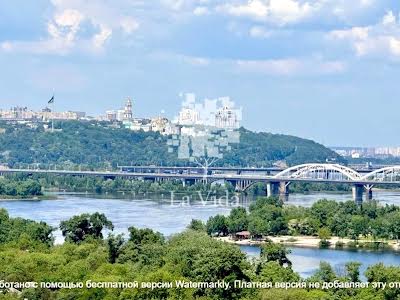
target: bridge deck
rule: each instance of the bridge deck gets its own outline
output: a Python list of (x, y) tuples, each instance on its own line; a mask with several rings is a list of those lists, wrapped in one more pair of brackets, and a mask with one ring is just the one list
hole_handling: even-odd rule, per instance
[(60, 175), (83, 176), (92, 176), (113, 178), (117, 177), (124, 178), (158, 179), (173, 179), (196, 180), (206, 179), (210, 181), (219, 181), (217, 180), (234, 181), (249, 180), (259, 182), (298, 182), (321, 183), (353, 184), (356, 185), (399, 185), (400, 182), (396, 181), (391, 181), (361, 180), (335, 179), (299, 178), (277, 177), (265, 175), (249, 174), (214, 174), (206, 176), (202, 174), (179, 174), (157, 173), (145, 173), (115, 172), (93, 171), (80, 171), (58, 170), (21, 169), (4, 169), (0, 171), (0, 175), (18, 173), (31, 175), (32, 174), (40, 174), (44, 175), (49, 174)]

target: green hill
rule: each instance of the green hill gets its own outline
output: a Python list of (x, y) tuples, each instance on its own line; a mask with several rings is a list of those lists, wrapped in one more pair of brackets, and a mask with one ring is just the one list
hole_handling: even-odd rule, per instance
[[(23, 164), (39, 164), (46, 166), (55, 165), (65, 167), (69, 166), (84, 165), (94, 168), (115, 167), (119, 165), (186, 165), (188, 161), (178, 160), (176, 153), (168, 153), (167, 140), (169, 138), (153, 132), (136, 132), (119, 128), (111, 128), (108, 123), (69, 121), (55, 124), (55, 128), (62, 128), (62, 130), (53, 133), (45, 131), (42, 125), (38, 123), (37, 129), (23, 124), (12, 124), (2, 121), (0, 125), (0, 163), (7, 164), (11, 167), (17, 167)], [(218, 161), (218, 165), (233, 166), (268, 166), (279, 161), (291, 165), (309, 162), (324, 162), (329, 159), (343, 160), (337, 154), (323, 146), (312, 141), (291, 136), (266, 133), (257, 133), (241, 128), (241, 142), (233, 146), (231, 152), (225, 154), (224, 158)]]

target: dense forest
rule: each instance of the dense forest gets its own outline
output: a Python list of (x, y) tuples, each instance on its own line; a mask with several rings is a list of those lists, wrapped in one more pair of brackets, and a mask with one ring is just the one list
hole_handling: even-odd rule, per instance
[[(352, 245), (356, 247), (370, 247), (374, 248), (385, 247), (387, 240), (400, 240), (400, 207), (393, 205), (380, 206), (376, 201), (365, 202), (359, 207), (354, 201), (340, 202), (325, 200), (320, 200), (314, 203), (310, 208), (293, 206), (284, 206), (278, 199), (261, 197), (249, 206), (249, 212), (244, 208), (240, 207), (234, 208), (228, 216), (218, 215), (211, 217), (203, 227), (212, 236), (222, 236), (235, 233), (240, 231), (247, 230), (254, 236), (304, 235), (309, 236), (319, 236), (326, 246), (330, 237), (335, 236), (342, 238), (349, 238), (353, 240)], [(195, 228), (201, 228), (201, 222), (195, 221)], [(368, 243), (360, 243), (360, 238), (369, 239)]]
[[(135, 132), (113, 126), (109, 123), (77, 121), (55, 122), (56, 129), (54, 133), (45, 130), (42, 123), (31, 126), (6, 122), (2, 121), (0, 125), (0, 163), (13, 167), (20, 167), (29, 165), (47, 168), (56, 166), (73, 168), (78, 166), (92, 168), (114, 168), (118, 165), (187, 165), (189, 161), (177, 160), (177, 153), (169, 153), (167, 143), (168, 138), (155, 132)], [(239, 144), (233, 144), (230, 152), (225, 153), (224, 157), (217, 164), (227, 166), (269, 166), (277, 162), (283, 162), (290, 165), (308, 162), (325, 162), (328, 158), (339, 161), (343, 159), (332, 151), (312, 141), (291, 136), (266, 133), (257, 133), (241, 128), (240, 130), (241, 136)]]
[[(388, 267), (381, 264), (370, 266), (364, 274), (370, 285), (360, 282), (360, 262), (348, 262), (342, 271), (336, 272), (327, 262), (321, 262), (320, 267), (310, 278), (302, 279), (292, 268), (292, 264), (287, 255), (291, 252), (279, 244), (267, 243), (261, 246), (261, 256), (250, 260), (237, 246), (213, 239), (201, 230), (188, 229), (167, 239), (161, 234), (150, 229), (141, 229), (130, 226), (128, 236), (113, 234), (113, 225), (105, 215), (97, 213), (77, 215), (68, 220), (62, 221), (59, 227), (66, 241), (60, 245), (53, 245), (53, 228), (42, 222), (39, 223), (19, 218), (11, 218), (4, 209), (0, 211), (0, 259), (2, 266), (0, 273), (0, 299), (119, 299), (212, 300), (227, 299), (258, 300), (348, 299), (399, 299), (400, 289), (387, 286), (384, 290), (373, 286), (373, 282), (391, 283), (400, 281), (400, 268), (393, 266)], [(281, 283), (304, 284), (307, 288), (288, 289)], [(258, 288), (252, 284), (271, 284), (271, 288)], [(182, 287), (190, 282), (211, 284)], [(222, 280), (227, 286), (211, 285)], [(151, 283), (159, 283), (164, 284), (151, 287)]]

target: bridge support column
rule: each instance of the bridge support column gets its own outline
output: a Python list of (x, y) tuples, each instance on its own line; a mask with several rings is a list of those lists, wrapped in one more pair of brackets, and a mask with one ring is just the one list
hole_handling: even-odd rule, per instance
[(289, 186), (290, 182), (280, 182), (279, 191), (279, 199), (283, 202), (287, 202), (289, 199)]
[(289, 186), (290, 182), (268, 182), (267, 185), (267, 196), (270, 197), (279, 197), (280, 200), (286, 202), (289, 200)]
[(368, 201), (372, 200), (373, 198), (373, 190), (372, 192), (373, 185), (365, 185), (366, 199)]
[(363, 201), (363, 198), (364, 186), (359, 184), (355, 184), (352, 189), (353, 196), (353, 200), (357, 203), (355, 204), (361, 205)]
[(267, 185), (267, 197), (270, 197), (279, 196), (279, 191), (280, 183), (278, 182), (268, 182)]

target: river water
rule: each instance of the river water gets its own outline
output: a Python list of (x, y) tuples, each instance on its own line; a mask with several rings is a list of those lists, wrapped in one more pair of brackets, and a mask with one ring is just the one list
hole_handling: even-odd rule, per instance
[[(0, 200), (0, 207), (7, 209), (11, 217), (20, 217), (45, 222), (57, 228), (61, 220), (66, 220), (77, 214), (98, 212), (103, 213), (114, 223), (116, 233), (127, 233), (128, 226), (134, 226), (142, 228), (148, 227), (160, 232), (167, 236), (183, 231), (193, 218), (205, 221), (211, 216), (218, 214), (228, 214), (235, 201), (209, 201), (205, 202), (197, 201), (183, 201), (175, 196), (172, 202), (170, 195), (143, 195), (139, 196), (129, 195), (115, 197), (84, 194), (59, 194), (57, 200)], [(290, 259), (293, 263), (293, 268), (303, 276), (306, 277), (310, 275), (318, 268), (320, 261), (326, 261), (332, 264), (337, 271), (342, 272), (344, 268), (344, 264), (349, 261), (359, 261), (363, 263), (362, 271), (369, 265), (381, 262), (390, 265), (400, 265), (400, 255), (392, 252), (355, 251), (300, 248), (291, 248)], [(323, 198), (341, 201), (351, 200), (351, 194), (317, 193), (309, 194), (291, 194), (287, 205), (293, 205), (310, 206), (316, 201)], [(400, 192), (378, 191), (374, 195), (375, 199), (383, 203), (400, 205)], [(260, 249), (256, 247), (241, 247), (250, 256), (258, 255)], [(61, 243), (63, 239), (59, 230), (55, 231), (56, 243)], [(247, 207), (253, 199), (240, 199), (240, 205)]]

